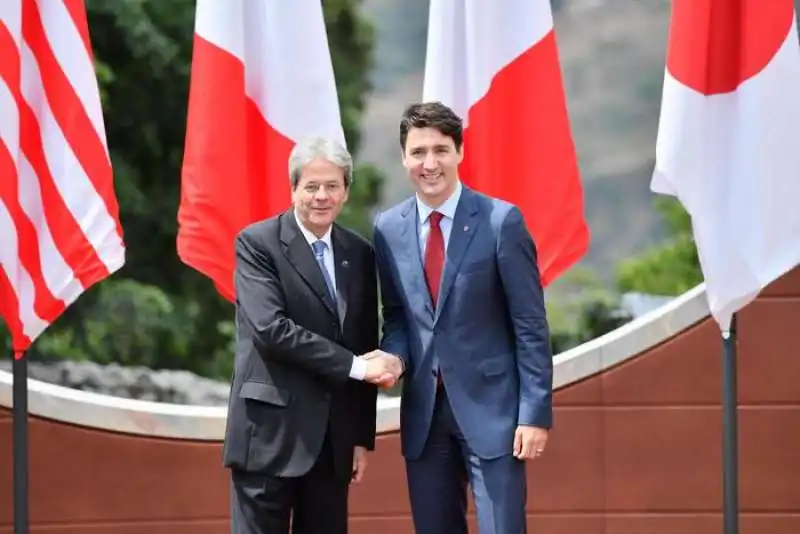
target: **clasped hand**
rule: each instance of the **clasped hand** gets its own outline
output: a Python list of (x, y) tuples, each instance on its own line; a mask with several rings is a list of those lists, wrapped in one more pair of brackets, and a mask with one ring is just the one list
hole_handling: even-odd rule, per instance
[(375, 350), (359, 357), (367, 362), (365, 380), (384, 388), (389, 388), (394, 386), (403, 372), (403, 364), (399, 357), (385, 352), (381, 350)]

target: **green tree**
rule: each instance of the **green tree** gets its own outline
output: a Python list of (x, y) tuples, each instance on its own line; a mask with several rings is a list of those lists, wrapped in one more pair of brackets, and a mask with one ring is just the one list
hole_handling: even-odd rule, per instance
[(588, 269), (576, 265), (559, 279), (557, 293), (553, 298), (547, 298), (547, 311), (551, 334), (551, 347), (554, 355), (601, 336), (628, 322), (631, 318), (619, 308), (620, 300), (619, 295), (610, 290)]
[[(37, 341), (32, 356), (44, 359), (66, 358), (148, 365), (154, 368), (182, 368), (210, 376), (228, 378), (232, 360), (233, 306), (218, 295), (209, 280), (179, 261), (176, 251), (177, 215), (194, 26), (194, 0), (147, 2), (139, 0), (85, 0), (103, 105), (108, 140), (128, 252), (125, 268), (86, 293)], [(323, 5), (345, 134), (350, 151), (357, 155), (360, 142), (360, 124), (369, 84), (374, 34), (371, 24), (360, 14), (361, 0), (326, 0)], [(379, 199), (382, 175), (376, 168), (357, 164), (353, 191), (342, 217), (343, 222), (369, 235), (371, 211)]]
[(668, 238), (666, 242), (653, 247), (642, 255), (622, 262), (618, 269), (618, 287), (621, 292), (633, 291), (658, 295), (679, 295), (704, 281), (693, 237), (690, 217), (678, 201), (668, 197), (657, 197), (656, 207), (664, 219), (666, 225)]

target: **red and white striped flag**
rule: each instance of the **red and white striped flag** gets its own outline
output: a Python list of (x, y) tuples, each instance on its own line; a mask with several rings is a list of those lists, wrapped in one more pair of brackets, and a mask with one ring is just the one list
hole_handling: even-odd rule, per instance
[(673, 0), (661, 113), (656, 152), (657, 160), (651, 187), (655, 192), (675, 196), (690, 213), (711, 312), (723, 331), (729, 327), (732, 315), (752, 300), (767, 285), (800, 263), (800, 149), (800, 52), (793, 0)]
[(480, 192), (509, 201), (520, 208), (536, 243), (543, 283), (548, 284), (581, 258), (588, 248), (589, 232), (584, 218), (582, 186), (569, 122), (550, 5), (548, 0), (431, 0), (423, 101), (440, 101), (454, 109), (465, 120), (464, 159), (459, 170), (464, 182)]
[(83, 0), (1, 0), (0, 5), (0, 311), (11, 332), (14, 351), (21, 353), (86, 290), (120, 268), (126, 259), (101, 106)]
[(333, 137), (344, 143), (336, 88), (320, 0), (197, 0), (194, 45), (182, 184), (177, 249), (182, 261), (210, 278), (223, 298), (233, 301), (234, 242), (236, 234), (247, 225), (287, 209), (291, 203), (288, 164), (289, 154), (295, 143), (304, 137), (315, 134)]

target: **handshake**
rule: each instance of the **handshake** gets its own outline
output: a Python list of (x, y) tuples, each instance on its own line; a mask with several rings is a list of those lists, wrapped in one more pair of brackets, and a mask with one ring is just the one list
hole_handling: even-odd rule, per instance
[(385, 352), (381, 350), (375, 350), (358, 357), (366, 362), (366, 371), (364, 380), (377, 385), (383, 388), (389, 388), (394, 386), (404, 370), (402, 362), (399, 357)]

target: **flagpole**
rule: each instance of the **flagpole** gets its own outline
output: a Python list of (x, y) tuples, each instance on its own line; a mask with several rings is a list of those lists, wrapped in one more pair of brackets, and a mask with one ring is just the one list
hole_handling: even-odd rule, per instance
[(732, 317), (730, 326), (727, 331), (722, 331), (723, 345), (723, 364), (722, 368), (723, 402), (723, 512), (724, 534), (738, 534), (739, 528), (738, 481), (738, 446), (737, 381), (737, 346), (736, 313)]
[(795, 7), (795, 13), (797, 24), (798, 35), (798, 39), (800, 42), (800, 0), (796, 0), (794, 1)]
[[(737, 314), (733, 313), (729, 328), (722, 332), (723, 345), (723, 510), (724, 534), (738, 534), (739, 530), (738, 475), (738, 415), (737, 376)], [(798, 41), (800, 41), (800, 0), (794, 0), (797, 33)]]
[(13, 418), (13, 474), (14, 534), (28, 534), (29, 523), (28, 510), (28, 420), (27, 361), (26, 353), (21, 351), (12, 353), (13, 362), (12, 366), (13, 380), (13, 406), (12, 410)]

